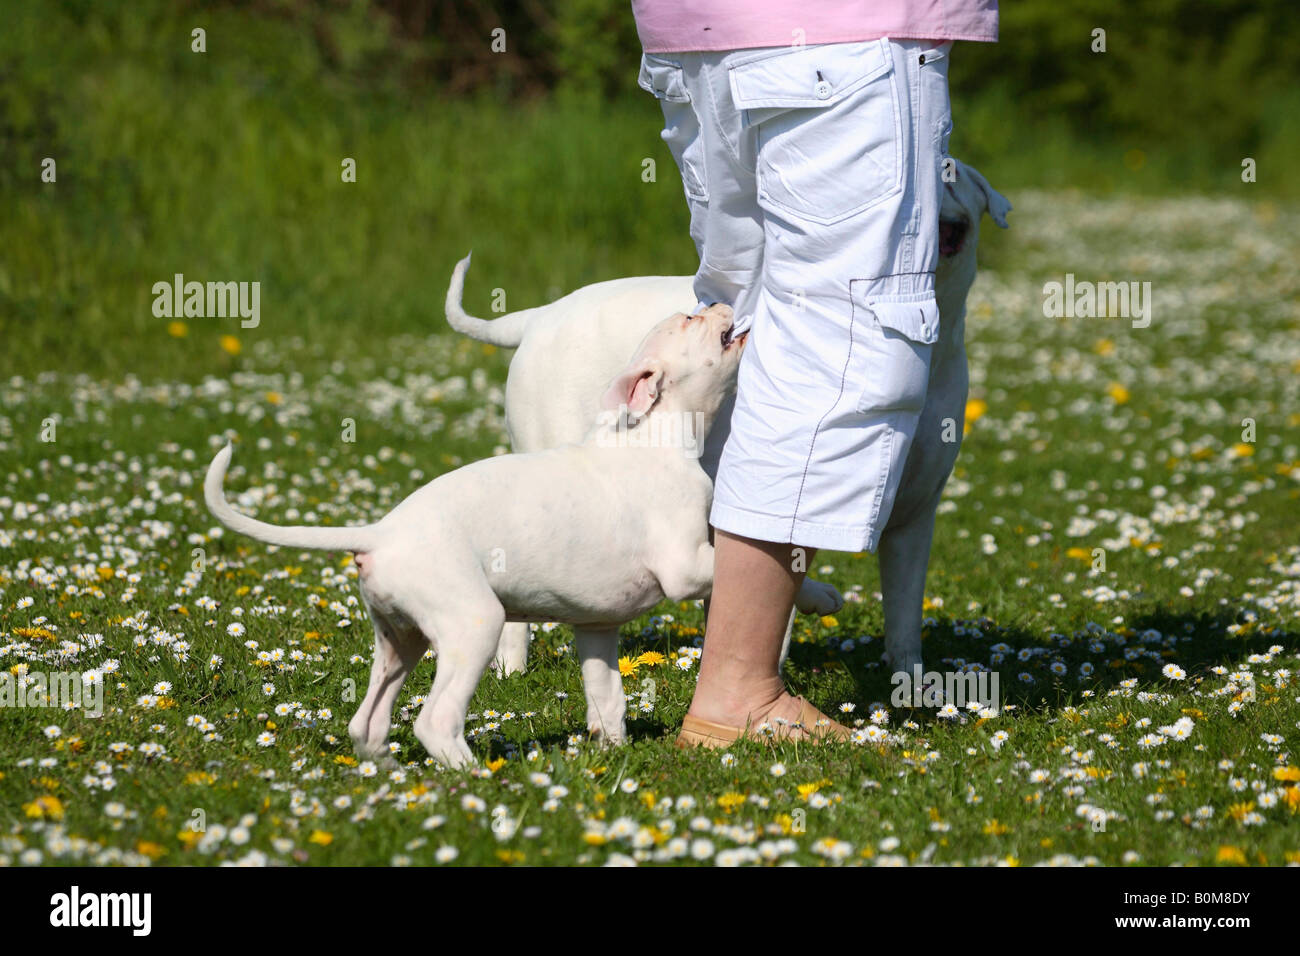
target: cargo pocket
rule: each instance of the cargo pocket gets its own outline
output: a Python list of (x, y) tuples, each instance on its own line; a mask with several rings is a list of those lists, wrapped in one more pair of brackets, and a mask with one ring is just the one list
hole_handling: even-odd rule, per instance
[(708, 202), (707, 183), (700, 123), (685, 83), (682, 66), (670, 60), (643, 53), (637, 85), (658, 98), (665, 118), (665, 124), (661, 136), (667, 145), (679, 169), (687, 199)]
[(897, 88), (890, 45), (887, 39), (767, 51), (729, 66), (730, 87), (736, 107), (745, 111), (745, 123), (756, 130), (758, 201), (767, 211), (823, 224), (843, 221), (902, 190), (902, 146)]
[(927, 392), (932, 351), (939, 334), (939, 309), (932, 293), (920, 298), (899, 296), (877, 297), (854, 290), (854, 313), (868, 324), (864, 330), (868, 342), (861, 372), (863, 384), (857, 408), (860, 413), (891, 412), (921, 413)]

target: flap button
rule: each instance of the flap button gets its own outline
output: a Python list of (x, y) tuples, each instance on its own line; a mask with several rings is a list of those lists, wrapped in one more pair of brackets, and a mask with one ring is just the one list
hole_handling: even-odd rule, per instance
[(831, 84), (823, 79), (817, 82), (814, 88), (815, 95), (820, 99), (828, 99), (832, 92)]

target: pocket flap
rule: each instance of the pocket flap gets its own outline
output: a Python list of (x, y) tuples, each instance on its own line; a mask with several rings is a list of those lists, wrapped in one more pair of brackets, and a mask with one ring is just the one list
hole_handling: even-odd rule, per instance
[(886, 74), (892, 69), (893, 59), (885, 40), (874, 40), (855, 43), (842, 43), (793, 48), (771, 52), (732, 65), (728, 70), (734, 103), (740, 109), (789, 108), (831, 105), (876, 77)]
[(683, 79), (681, 65), (643, 53), (638, 83), (641, 88), (652, 93), (658, 98), (672, 102), (690, 102), (690, 96)]
[(936, 300), (932, 297), (925, 300), (911, 302), (868, 300), (866, 304), (876, 317), (881, 326), (897, 331), (912, 341), (923, 344), (932, 344), (938, 340), (940, 315)]

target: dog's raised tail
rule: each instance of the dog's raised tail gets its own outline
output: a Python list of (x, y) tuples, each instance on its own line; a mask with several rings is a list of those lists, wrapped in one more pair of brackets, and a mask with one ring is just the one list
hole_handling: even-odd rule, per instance
[(220, 523), (231, 530), (267, 543), (296, 548), (362, 552), (372, 550), (376, 537), (374, 525), (346, 527), (279, 526), (263, 522), (235, 511), (224, 496), (223, 483), (233, 452), (231, 444), (227, 443), (217, 454), (210, 465), (204, 482), (204, 493), (207, 506)]
[(463, 310), (462, 303), (465, 274), (470, 264), (471, 254), (456, 263), (451, 279), (446, 299), (445, 312), (448, 323), (454, 330), (479, 341), (505, 348), (516, 348), (522, 341), (527, 325), (536, 309), (528, 309), (506, 314), (492, 320), (487, 320), (470, 315)]

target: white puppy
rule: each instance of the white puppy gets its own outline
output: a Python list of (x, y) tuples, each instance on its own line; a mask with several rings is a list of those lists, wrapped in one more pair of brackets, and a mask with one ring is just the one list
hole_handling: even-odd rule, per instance
[[(692, 276), (624, 278), (586, 286), (550, 304), (486, 320), (467, 315), (460, 304), (468, 256), (455, 267), (446, 302), (447, 320), (454, 329), (481, 341), (517, 349), (509, 370), (506, 392), (506, 416), (513, 449), (530, 452), (580, 438), (594, 412), (605, 384), (661, 315), (696, 308)], [(921, 660), (920, 637), (924, 585), (937, 503), (960, 448), (969, 383), (964, 341), (965, 302), (976, 273), (976, 251), (980, 220), (985, 211), (1004, 229), (1011, 204), (975, 169), (954, 159), (955, 182), (947, 183), (940, 213), (940, 260), (936, 279), (941, 331), (932, 356), (927, 397), (891, 516), (878, 548), (884, 600), (886, 657), (894, 670), (908, 671)], [(522, 669), (527, 650), (528, 629), (511, 625), (503, 633), (499, 658), (505, 672)], [(731, 405), (728, 401), (707, 440), (700, 463), (712, 478), (727, 434)], [(828, 613), (841, 603), (837, 591), (810, 580), (800, 594), (799, 609)]]
[(678, 314), (659, 322), (604, 394), (602, 415), (581, 444), (481, 460), (439, 477), (412, 494), (376, 524), (353, 527), (279, 527), (237, 513), (224, 498), (223, 481), (232, 453), (229, 444), (215, 456), (205, 480), (205, 499), (214, 516), (229, 529), (279, 546), (355, 551), (363, 598), (375, 627), (375, 651), (368, 691), (348, 729), (360, 756), (384, 759), (393, 704), (405, 678), (431, 644), (439, 657), (433, 688), (413, 727), (416, 736), (435, 759), (454, 767), (473, 760), (462, 733), (468, 703), (496, 648), (504, 622), (557, 621), (575, 625), (591, 733), (615, 744), (625, 737), (625, 699), (618, 664), (618, 627), (666, 599), (678, 601), (708, 597), (714, 564), (707, 523), (713, 484), (693, 456), (666, 442), (639, 442), (628, 437), (644, 428), (657, 437), (681, 432), (674, 423), (686, 420), (703, 435), (732, 391), (745, 336), (731, 337), (731, 307), (716, 305), (695, 316)]

